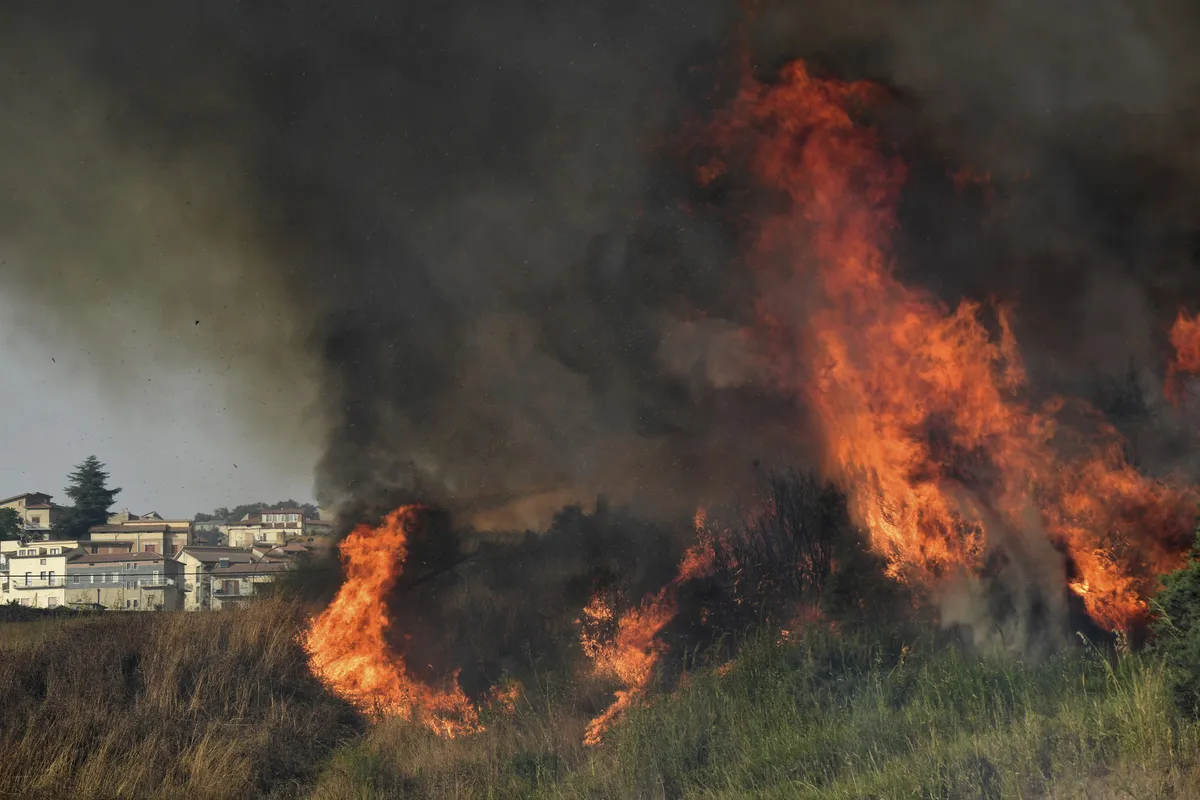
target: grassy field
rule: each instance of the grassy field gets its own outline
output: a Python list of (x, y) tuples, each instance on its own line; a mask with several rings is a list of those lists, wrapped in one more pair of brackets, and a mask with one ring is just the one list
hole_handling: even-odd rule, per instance
[(585, 724), (605, 702), (609, 687), (554, 669), (527, 688), (515, 711), (488, 719), (485, 733), (456, 740), (440, 740), (418, 726), (394, 720), (368, 726), (309, 677), (295, 638), (304, 615), (294, 606), (275, 600), (244, 611), (213, 614), (139, 614), (3, 624), (0, 628), (0, 797), (543, 797), (547, 798), (800, 797), (825, 798), (1200, 797), (1200, 728), (1178, 716), (1172, 704), (1165, 671), (1151, 655), (1109, 653), (1084, 645), (1037, 664), (968, 656), (937, 632), (917, 630), (835, 634), (814, 628), (784, 641), (763, 635), (751, 641), (733, 663), (694, 668), (670, 692), (660, 687), (595, 749), (581, 746)]
[(1200, 729), (1176, 716), (1163, 671), (1153, 659), (1134, 655), (1108, 656), (1085, 646), (1036, 665), (970, 657), (930, 636), (885, 643), (810, 631), (791, 643), (758, 639), (730, 665), (691, 672), (683, 686), (633, 713), (602, 748), (586, 750), (578, 745), (582, 726), (577, 700), (553, 688), (474, 739), (444, 743), (399, 724), (378, 725), (361, 742), (340, 751), (320, 778), (317, 797), (544, 797), (548, 798), (679, 797), (946, 798), (1069, 797), (1199, 797)]
[(301, 618), (297, 606), (269, 601), (248, 611), (225, 614), (108, 614), (78, 618), (62, 617), (0, 624), (0, 797), (202, 797), (302, 796), (328, 753), (362, 732), (363, 724), (343, 703), (329, 696), (307, 670), (304, 654), (294, 640)]

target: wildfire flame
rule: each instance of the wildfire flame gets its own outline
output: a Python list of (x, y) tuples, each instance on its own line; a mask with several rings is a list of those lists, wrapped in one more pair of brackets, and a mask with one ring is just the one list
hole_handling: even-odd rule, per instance
[[(419, 523), (420, 507), (409, 505), (392, 511), (377, 529), (362, 524), (341, 542), (339, 550), (346, 569), (346, 580), (329, 607), (311, 622), (302, 640), (314, 673), (335, 693), (371, 715), (416, 719), (440, 736), (453, 737), (482, 730), (477, 709), (465, 695), (454, 676), (452, 688), (437, 690), (411, 678), (400, 655), (389, 645), (385, 637), (392, 621), (385, 601), (402, 573), (409, 536)], [(500, 700), (516, 702), (511, 687)]]
[[(711, 544), (706, 538), (685, 552), (676, 578), (658, 592), (645, 598), (639, 606), (618, 617), (602, 593), (597, 593), (585, 609), (581, 621), (581, 646), (591, 662), (594, 675), (616, 680), (622, 685), (615, 693), (615, 701), (586, 727), (584, 743), (589, 746), (598, 745), (604, 734), (646, 690), (653, 675), (654, 668), (665, 648), (657, 638), (659, 633), (676, 616), (678, 587), (686, 581), (703, 575), (712, 570), (714, 555)], [(696, 526), (701, 529), (704, 524), (704, 514), (701, 510), (696, 516)]]
[(1169, 336), (1175, 355), (1168, 368), (1165, 389), (1168, 399), (1177, 404), (1182, 396), (1182, 383), (1185, 378), (1200, 374), (1200, 316), (1188, 317), (1181, 311), (1174, 322)]
[(1141, 616), (1157, 575), (1181, 563), (1196, 504), (1193, 490), (1171, 488), (1143, 477), (1125, 461), (1116, 431), (1106, 427), (1088, 446), (1068, 451), (1062, 441), (1069, 433), (1056, 420), (1062, 402), (1039, 408), (1022, 399), (1025, 373), (1007, 309), (996, 310), (993, 333), (979, 304), (965, 301), (952, 310), (894, 277), (889, 249), (905, 167), (885, 153), (874, 131), (855, 122), (854, 111), (871, 105), (880, 94), (871, 83), (817, 79), (799, 62), (786, 66), (777, 83), (767, 86), (748, 77), (729, 109), (717, 115), (705, 136), (716, 155), (699, 168), (701, 181), (714, 180), (744, 163), (756, 184), (790, 201), (786, 209), (760, 220), (747, 258), (760, 277), (759, 332), (771, 349), (777, 383), (809, 401), (823, 430), (827, 471), (848, 489), (854, 514), (897, 577), (935, 584), (951, 573), (977, 569), (1001, 538), (1037, 539), (1066, 553), (1078, 574), (1073, 582), (1093, 618), (1111, 629), (1122, 629)]

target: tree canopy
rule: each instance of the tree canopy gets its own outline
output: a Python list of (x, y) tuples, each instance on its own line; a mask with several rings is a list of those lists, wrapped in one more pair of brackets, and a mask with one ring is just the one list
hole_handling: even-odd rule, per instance
[(56, 535), (69, 539), (86, 539), (92, 526), (105, 524), (116, 495), (121, 492), (120, 488), (108, 488), (107, 481), (110, 476), (104, 469), (105, 465), (92, 454), (76, 467), (76, 471), (69, 474), (69, 484), (63, 491), (75, 504), (64, 510), (54, 525)]
[(21, 514), (15, 509), (14, 508), (0, 508), (0, 541), (7, 540), (15, 540), (20, 539), (23, 531)]

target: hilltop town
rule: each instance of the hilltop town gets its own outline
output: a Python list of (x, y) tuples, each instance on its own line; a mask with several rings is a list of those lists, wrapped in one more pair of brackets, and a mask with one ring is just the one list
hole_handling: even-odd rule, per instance
[(19, 535), (0, 542), (0, 603), (45, 609), (61, 608), (132, 611), (195, 611), (229, 609), (265, 592), (282, 574), (310, 561), (331, 545), (330, 522), (300, 507), (263, 508), (245, 513), (234, 519), (166, 519), (154, 511), (136, 515), (127, 510), (109, 515), (104, 524), (88, 526), (85, 537), (61, 538), (56, 524), (71, 509), (53, 502), (53, 496), (43, 492), (27, 492), (0, 499), (0, 513), (9, 508), (17, 514)]

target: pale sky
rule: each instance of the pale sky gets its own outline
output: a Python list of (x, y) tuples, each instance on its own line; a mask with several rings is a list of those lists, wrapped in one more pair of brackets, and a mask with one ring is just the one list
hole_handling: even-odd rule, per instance
[(153, 510), (167, 517), (190, 517), (199, 511), (257, 501), (272, 502), (289, 497), (303, 502), (312, 501), (313, 467), (318, 454), (316, 445), (284, 448), (292, 455), (281, 456), (279, 450), (244, 434), (225, 400), (236, 387), (206, 364), (180, 364), (176, 374), (155, 372), (142, 378), (128, 378), (129, 388), (116, 397), (87, 368), (86, 342), (43, 344), (24, 334), (11, 313), (6, 313), (3, 275), (0, 271), (0, 370), (5, 386), (0, 399), (0, 498), (34, 490), (52, 494), (57, 502), (70, 503), (63, 493), (69, 471), (90, 453), (107, 463), (111, 484), (123, 488), (114, 508), (143, 513)]

